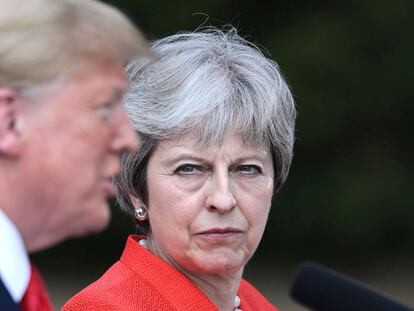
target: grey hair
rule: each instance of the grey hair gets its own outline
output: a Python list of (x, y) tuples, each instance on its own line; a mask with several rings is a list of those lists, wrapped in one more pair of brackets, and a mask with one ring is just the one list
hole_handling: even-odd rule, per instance
[[(154, 42), (151, 48), (157, 60), (139, 60), (126, 67), (131, 81), (130, 89), (125, 98), (126, 109), (133, 125), (142, 140), (141, 148), (132, 154), (124, 156), (121, 172), (116, 179), (120, 206), (131, 214), (133, 210), (129, 195), (136, 196), (147, 205), (148, 195), (146, 185), (146, 166), (151, 155), (160, 141), (172, 139), (191, 132), (199, 136), (199, 144), (220, 143), (228, 134), (240, 132), (246, 144), (268, 148), (272, 153), (275, 175), (275, 192), (279, 190), (286, 180), (293, 155), (294, 131), (296, 111), (292, 95), (275, 62), (264, 56), (260, 49), (238, 35), (234, 28), (224, 31), (214, 28), (210, 28), (191, 33), (179, 33)], [(149, 227), (140, 227), (145, 234)]]
[(95, 0), (0, 0), (0, 86), (21, 89), (47, 83), (64, 75), (68, 75), (77, 70), (85, 70), (85, 66), (98, 62), (115, 61), (124, 65), (139, 56), (149, 55), (149, 50), (143, 37), (136, 27), (119, 11), (113, 7)]

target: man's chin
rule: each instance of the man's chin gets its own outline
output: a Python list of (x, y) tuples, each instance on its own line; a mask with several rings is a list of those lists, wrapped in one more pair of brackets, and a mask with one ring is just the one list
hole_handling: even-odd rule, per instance
[(109, 225), (111, 218), (111, 214), (109, 206), (105, 203), (105, 207), (102, 207), (99, 212), (100, 213), (96, 213), (93, 215), (85, 216), (83, 217), (88, 217), (88, 221), (85, 221), (84, 225), (74, 234), (74, 237), (83, 237), (90, 234), (96, 234), (101, 232), (106, 229)]
[(36, 235), (36, 239), (33, 239), (33, 234), (30, 243), (26, 243), (26, 247), (29, 252), (32, 253), (41, 251), (47, 248), (53, 247), (69, 239), (76, 238), (80, 238), (101, 232), (108, 227), (111, 219), (111, 212), (108, 204), (106, 202), (101, 205), (99, 210), (96, 209), (92, 212), (82, 215), (72, 216), (72, 219), (67, 220), (63, 223), (56, 224)]

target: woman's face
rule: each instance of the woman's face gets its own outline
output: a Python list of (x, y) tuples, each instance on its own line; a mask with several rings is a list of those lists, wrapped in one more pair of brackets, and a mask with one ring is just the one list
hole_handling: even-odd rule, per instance
[(148, 242), (153, 252), (174, 266), (193, 275), (206, 274), (221, 275), (240, 271), (255, 251), (261, 239), (266, 223), (271, 204), (274, 177), (271, 153), (264, 149), (245, 145), (239, 135), (228, 136), (221, 145), (212, 145), (201, 148), (196, 145), (197, 139), (189, 135), (184, 135), (178, 138), (161, 142), (153, 154), (148, 164), (147, 178), (149, 199), (148, 204), (148, 213), (151, 229)]

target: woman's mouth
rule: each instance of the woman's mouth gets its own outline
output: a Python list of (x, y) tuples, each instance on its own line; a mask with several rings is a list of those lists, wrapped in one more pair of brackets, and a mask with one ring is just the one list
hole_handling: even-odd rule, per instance
[(202, 231), (197, 235), (199, 235), (203, 237), (211, 239), (228, 239), (236, 237), (242, 234), (243, 232), (242, 230), (234, 228), (214, 228), (203, 231)]

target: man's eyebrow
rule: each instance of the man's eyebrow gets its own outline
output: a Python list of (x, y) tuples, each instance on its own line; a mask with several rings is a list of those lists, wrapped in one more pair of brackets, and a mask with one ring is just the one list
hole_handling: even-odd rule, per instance
[(124, 95), (127, 90), (127, 88), (121, 87), (116, 87), (111, 93), (105, 101), (108, 102), (113, 102), (118, 101), (123, 99)]

